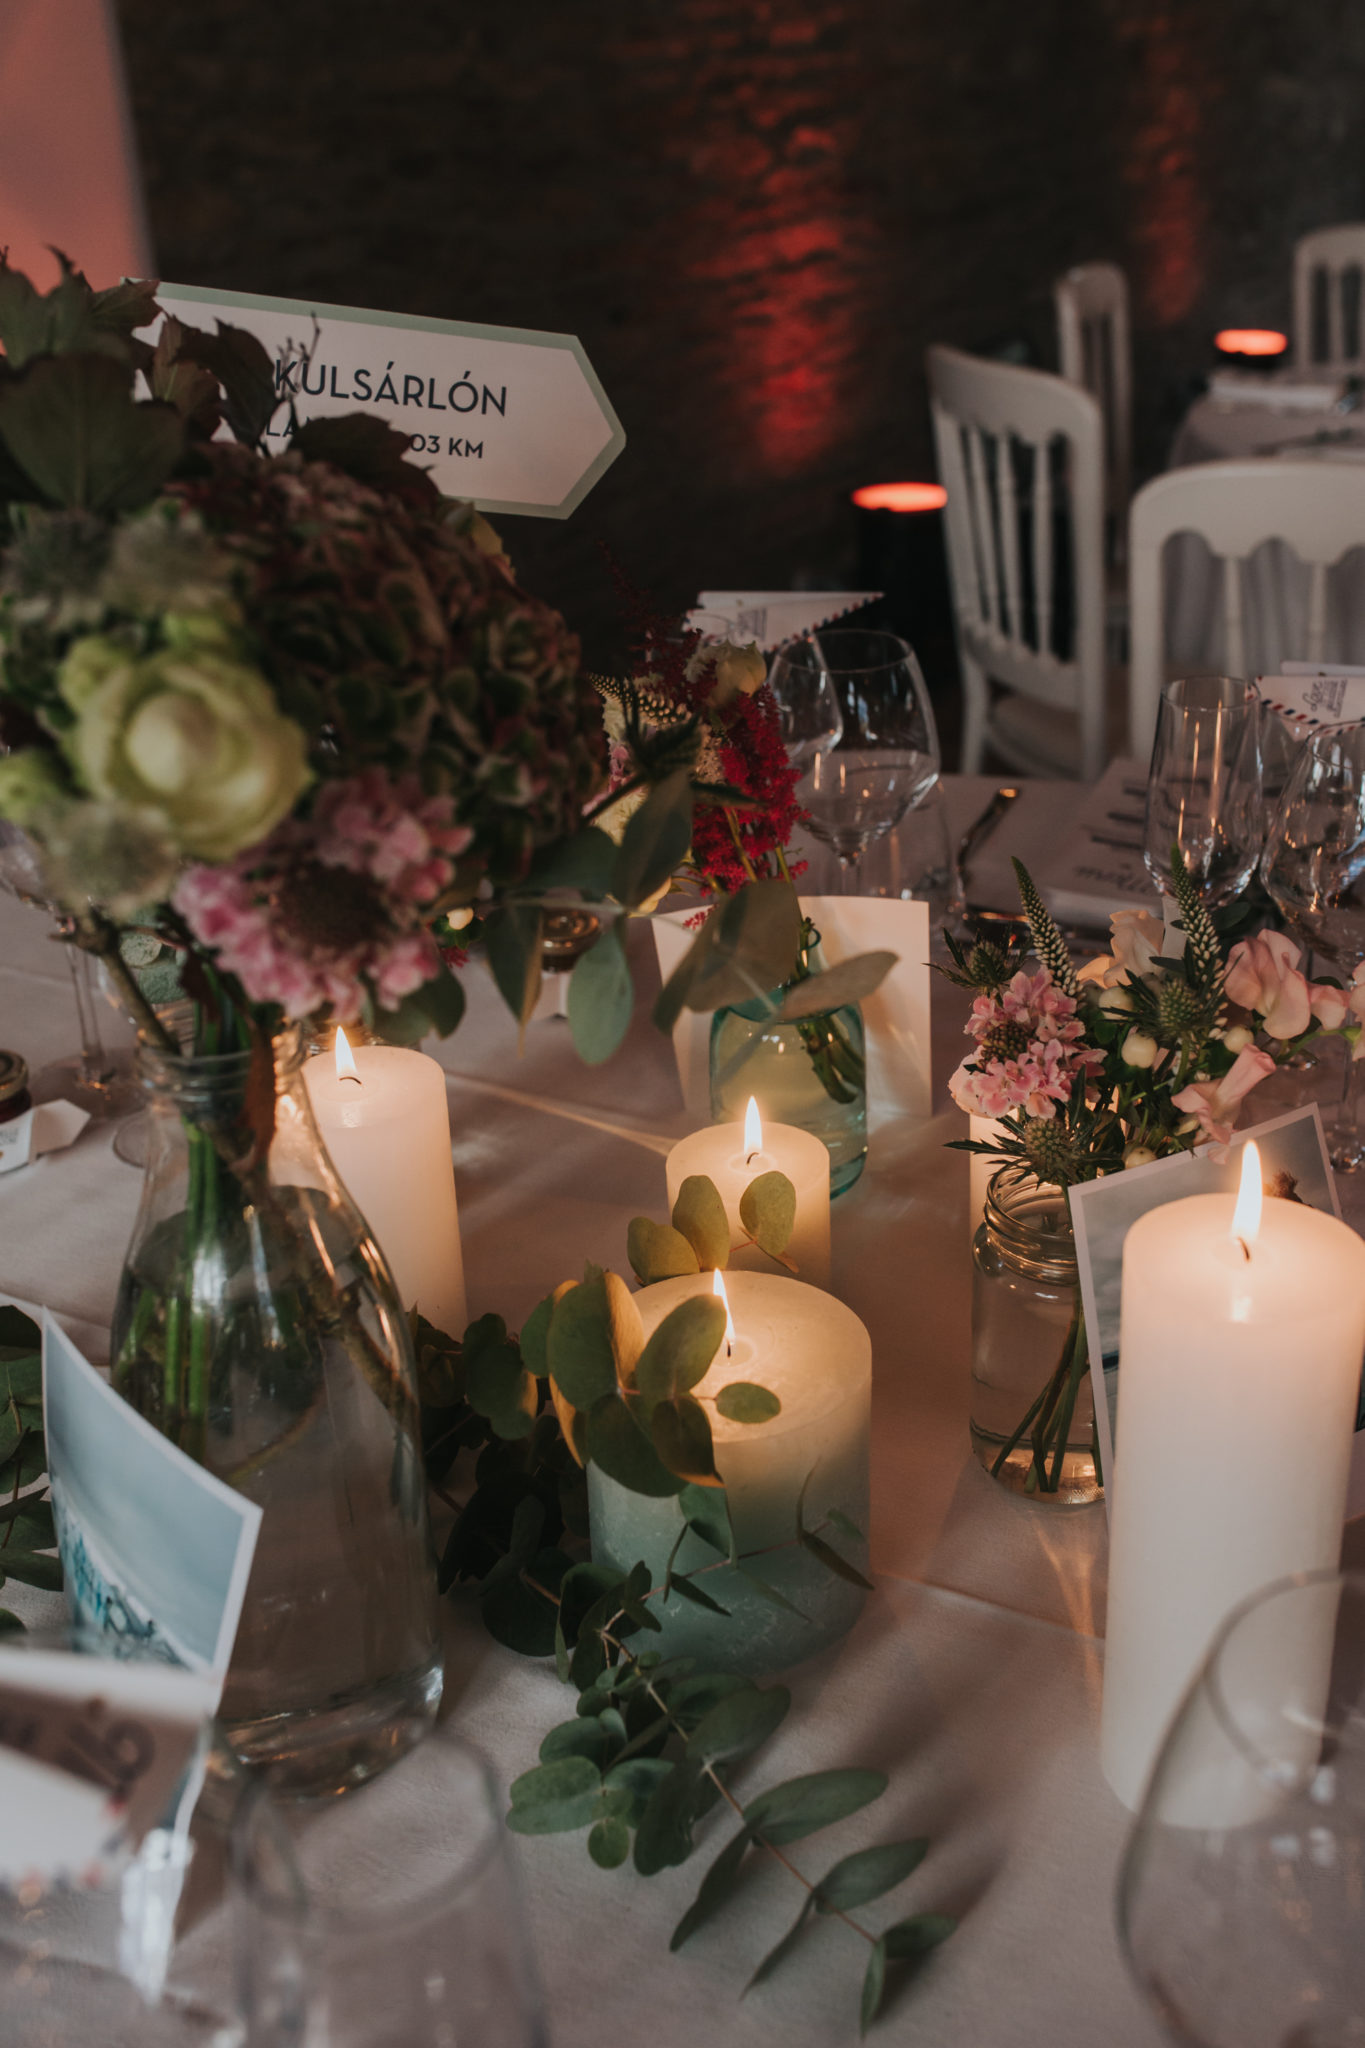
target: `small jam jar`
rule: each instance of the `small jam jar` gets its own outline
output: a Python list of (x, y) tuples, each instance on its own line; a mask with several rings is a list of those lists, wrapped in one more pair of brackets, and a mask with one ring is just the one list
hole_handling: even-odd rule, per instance
[(21, 1055), (10, 1051), (0, 1050), (0, 1126), (24, 1114), (31, 1106), (27, 1063)]

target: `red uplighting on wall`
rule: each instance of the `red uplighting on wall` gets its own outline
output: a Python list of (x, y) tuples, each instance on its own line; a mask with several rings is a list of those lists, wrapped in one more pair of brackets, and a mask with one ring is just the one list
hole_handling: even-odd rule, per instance
[(1215, 334), (1215, 344), (1220, 353), (1250, 356), (1273, 356), (1283, 354), (1288, 346), (1287, 336), (1280, 331), (1253, 329), (1226, 329)]
[(886, 510), (902, 513), (923, 513), (942, 509), (947, 500), (946, 490), (940, 484), (923, 482), (893, 482), (861, 486), (852, 493), (852, 503), (863, 510)]

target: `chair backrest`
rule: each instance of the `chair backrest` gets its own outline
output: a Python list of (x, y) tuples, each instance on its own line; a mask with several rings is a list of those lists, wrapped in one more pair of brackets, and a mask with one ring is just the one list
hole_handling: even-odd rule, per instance
[(1354, 222), (1320, 229), (1302, 237), (1296, 245), (1293, 260), (1293, 316), (1295, 359), (1298, 368), (1359, 369), (1365, 366), (1365, 222)]
[(1111, 263), (1092, 263), (1072, 268), (1054, 283), (1054, 297), (1058, 328), (1060, 374), (1068, 381), (1082, 386), (1098, 400), (1104, 421), (1106, 509), (1120, 521), (1120, 548), (1124, 534), (1131, 475), (1132, 381), (1128, 289), (1124, 271)]
[[(1103, 769), (1106, 754), (1103, 549), (1103, 427), (1098, 403), (1086, 390), (1048, 373), (982, 360), (948, 347), (930, 347), (926, 362), (940, 480), (947, 489), (945, 521), (959, 643), (966, 657), (1003, 683), (1079, 717), (1081, 775), (1093, 781)], [(1055, 651), (1057, 571), (1068, 569), (1073, 631), (1069, 656)], [(1060, 534), (1070, 558), (1060, 565), (1053, 549)]]
[(1282, 540), (1310, 569), (1305, 645), (1291, 651), (1294, 658), (1320, 663), (1325, 657), (1328, 569), (1350, 550), (1365, 544), (1365, 464), (1271, 459), (1252, 461), (1222, 461), (1171, 470), (1145, 486), (1133, 501), (1129, 534), (1131, 659), (1129, 681), (1130, 752), (1141, 761), (1150, 755), (1164, 673), (1163, 551), (1169, 538), (1187, 532), (1198, 534), (1223, 565), (1224, 669), (1231, 675), (1244, 675), (1247, 645), (1244, 562), (1269, 540)]

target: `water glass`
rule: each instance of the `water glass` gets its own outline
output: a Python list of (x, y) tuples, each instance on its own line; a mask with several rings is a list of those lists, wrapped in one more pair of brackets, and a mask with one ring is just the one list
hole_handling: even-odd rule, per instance
[(1163, 893), (1170, 894), (1172, 848), (1177, 847), (1208, 908), (1219, 908), (1242, 894), (1254, 871), (1263, 839), (1260, 746), (1260, 700), (1254, 687), (1236, 678), (1208, 676), (1177, 680), (1167, 685), (1160, 702), (1146, 798), (1144, 859), (1154, 882)]
[(247, 2048), (543, 2048), (546, 2041), (538, 1983), (526, 1923), (489, 1774), (481, 1759), (445, 1727), (439, 1727), (389, 1771), (338, 1801), (310, 1809), (248, 1802), (232, 1842), (242, 2003), (247, 2017)]
[(1365, 2039), (1365, 1576), (1321, 1571), (1278, 1582), (1235, 1609), (1218, 1633), (1164, 1741), (1122, 1865), (1118, 1902), (1119, 1931), (1128, 1963), (1173, 2040), (1189, 2048), (1358, 2048)]

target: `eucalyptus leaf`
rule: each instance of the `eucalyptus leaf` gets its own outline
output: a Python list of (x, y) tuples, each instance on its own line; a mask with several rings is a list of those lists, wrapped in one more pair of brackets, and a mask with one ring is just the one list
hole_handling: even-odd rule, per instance
[[(479, 1611), (485, 1626), (494, 1639), (521, 1655), (536, 1657), (554, 1656), (557, 1612), (552, 1599), (528, 1585), (521, 1576), (516, 1575), (497, 1581), (479, 1594)], [(529, 1574), (552, 1596), (568, 1564), (562, 1551), (544, 1549), (529, 1561)]]
[(40, 1325), (14, 1304), (2, 1304), (0, 1308), (0, 1350), (40, 1354), (42, 1334)]
[(740, 1216), (745, 1229), (763, 1251), (775, 1257), (784, 1252), (790, 1239), (796, 1216), (796, 1197), (793, 1183), (785, 1174), (775, 1170), (757, 1176), (742, 1192), (740, 1200)]
[(723, 1201), (714, 1182), (707, 1175), (690, 1175), (683, 1180), (673, 1207), (671, 1221), (674, 1231), (685, 1237), (695, 1253), (697, 1268), (701, 1270), (726, 1269), (731, 1247), (731, 1231)]
[(806, 1529), (800, 1529), (799, 1540), (802, 1546), (836, 1576), (869, 1592), (874, 1590), (871, 1581), (818, 1536)]
[(863, 1984), (860, 2002), (860, 2034), (865, 2035), (874, 2021), (880, 2009), (884, 1993), (887, 1956), (886, 1942), (884, 1936), (873, 1943)]
[(779, 1021), (789, 1021), (826, 1013), (847, 1004), (858, 1002), (873, 994), (897, 963), (899, 955), (889, 951), (873, 951), (848, 958), (819, 973), (792, 983), (777, 1014)]
[(675, 1764), (650, 1796), (637, 1828), (634, 1852), (635, 1868), (644, 1877), (684, 1862), (692, 1849), (692, 1827), (706, 1803), (706, 1786), (702, 1779), (700, 1761), (689, 1754)]
[(694, 1902), (676, 1926), (670, 1941), (670, 1949), (673, 1953), (680, 1949), (695, 1931), (731, 1896), (738, 1878), (739, 1871), (750, 1846), (749, 1834), (742, 1830), (721, 1851), (706, 1872)]
[(605, 1280), (601, 1274), (574, 1287), (556, 1302), (548, 1330), (546, 1356), (549, 1373), (575, 1408), (587, 1411), (606, 1394), (614, 1393), (617, 1383), (615, 1356), (611, 1339), (611, 1320)]
[(652, 788), (627, 823), (612, 874), (611, 892), (621, 904), (634, 908), (657, 894), (687, 855), (692, 835), (692, 796), (690, 770), (683, 766)]
[(567, 838), (554, 842), (537, 854), (527, 878), (527, 888), (542, 891), (561, 888), (578, 890), (587, 899), (599, 901), (608, 895), (618, 849), (607, 833), (594, 826), (586, 826)]
[(615, 1869), (625, 1862), (630, 1852), (631, 1841), (629, 1828), (621, 1818), (609, 1818), (598, 1821), (592, 1828), (588, 1838), (588, 1851), (594, 1863), (604, 1869)]
[(0, 1607), (0, 1634), (15, 1632), (24, 1632), (24, 1624), (21, 1619), (10, 1610)]
[(608, 1476), (628, 1490), (655, 1498), (676, 1495), (684, 1482), (663, 1465), (653, 1447), (630, 1416), (625, 1401), (615, 1392), (599, 1400), (588, 1413), (586, 1442), (589, 1458)]
[(715, 1468), (712, 1432), (704, 1409), (690, 1394), (679, 1394), (675, 1399), (659, 1401), (653, 1406), (650, 1417), (651, 1439), (662, 1463), (688, 1484), (721, 1486), (723, 1482)]
[(60, 1592), (63, 1588), (63, 1571), (60, 1558), (28, 1550), (18, 1551), (8, 1548), (0, 1552), (0, 1571), (8, 1578), (16, 1579), (32, 1587), (51, 1592)]
[(477, 1348), (466, 1358), (466, 1395), (475, 1412), (492, 1421), (498, 1434), (506, 1439), (528, 1435), (535, 1418), (537, 1399), (535, 1381), (525, 1369), (519, 1347), (506, 1341)]
[(747, 1756), (771, 1736), (781, 1724), (791, 1706), (791, 1693), (783, 1686), (763, 1688), (747, 1686), (715, 1704), (690, 1733), (689, 1753), (709, 1763)]
[(926, 1837), (896, 1843), (880, 1844), (845, 1857), (830, 1870), (817, 1886), (817, 1907), (823, 1913), (852, 1911), (878, 1898), (904, 1881), (922, 1863), (929, 1845)]
[(719, 1391), (716, 1397), (716, 1409), (725, 1419), (744, 1425), (757, 1425), (772, 1419), (781, 1412), (781, 1400), (769, 1390), (755, 1383), (737, 1381), (729, 1383)]
[(741, 1574), (759, 1595), (769, 1603), (795, 1615), (809, 1624), (812, 1619), (784, 1593), (746, 1565), (738, 1565)]
[(607, 923), (600, 936), (577, 961), (569, 978), (568, 1017), (574, 1048), (586, 1065), (602, 1064), (616, 1052), (629, 1029), (634, 1007), (634, 989), (621, 935), (619, 919)]
[(876, 1770), (849, 1768), (824, 1771), (792, 1779), (767, 1789), (744, 1808), (744, 1821), (751, 1834), (761, 1834), (766, 1841), (778, 1847), (793, 1843), (862, 1809), (885, 1792), (889, 1781), (885, 1773)]
[(25, 1406), (40, 1406), (42, 1397), (42, 1367), (40, 1354), (22, 1353), (0, 1361), (0, 1404), (12, 1401)]
[(751, 1687), (749, 1681), (732, 1672), (700, 1672), (680, 1677), (668, 1684), (667, 1695), (670, 1710), (689, 1732), (697, 1726), (715, 1704)]
[(883, 1937), (889, 1957), (894, 1960), (912, 1961), (926, 1955), (955, 1931), (957, 1923), (952, 1917), (925, 1912), (897, 1923), (884, 1931)]
[(812, 1909), (813, 1899), (809, 1894), (802, 1906), (795, 1922), (783, 1937), (762, 1960), (745, 1987), (745, 1995), (765, 1981), (776, 1969), (797, 1944), (805, 1928)]
[(522, 1356), (527, 1369), (538, 1378), (548, 1377), (547, 1340), (554, 1304), (552, 1296), (546, 1296), (537, 1305), (522, 1327), (520, 1341)]
[(496, 985), (513, 1016), (524, 1026), (535, 1007), (541, 988), (542, 913), (538, 907), (513, 900), (490, 913), (484, 921), (487, 957)]
[(786, 881), (752, 881), (717, 905), (656, 1000), (654, 1018), (661, 1030), (670, 1031), (684, 1007), (704, 1011), (765, 996), (788, 980), (798, 955), (802, 918), (795, 887)]
[(695, 1605), (715, 1614), (728, 1617), (731, 1611), (723, 1605), (685, 1574), (675, 1574), (670, 1581), (670, 1593), (678, 1593), (686, 1603)]
[(860, 1543), (865, 1543), (867, 1539), (864, 1533), (852, 1519), (837, 1507), (832, 1507), (827, 1510), (826, 1518), (829, 1523), (851, 1540)]
[(714, 1549), (734, 1563), (737, 1553), (727, 1498), (724, 1492), (709, 1488), (685, 1487), (679, 1497), (679, 1506), (690, 1527)]
[(627, 1254), (632, 1269), (642, 1284), (649, 1285), (666, 1278), (683, 1276), (699, 1270), (697, 1255), (688, 1239), (678, 1230), (643, 1216), (631, 1219), (627, 1234)]
[(661, 1757), (640, 1755), (627, 1757), (623, 1755), (606, 1771), (605, 1782), (609, 1789), (623, 1789), (639, 1800), (646, 1800), (670, 1774), (673, 1768), (672, 1763)]
[(603, 1277), (617, 1382), (623, 1389), (634, 1389), (636, 1382), (637, 1364), (645, 1343), (644, 1327), (636, 1299), (624, 1281), (615, 1272), (607, 1270)]
[(571, 1755), (539, 1766), (515, 1779), (510, 1789), (511, 1807), (507, 1817), (508, 1828), (522, 1834), (543, 1834), (568, 1831), (588, 1825), (593, 1819), (601, 1789), (601, 1772), (588, 1758)]
[(706, 1374), (726, 1336), (725, 1306), (714, 1296), (701, 1294), (681, 1302), (662, 1319), (648, 1339), (636, 1364), (636, 1383), (647, 1414), (656, 1402), (674, 1399), (692, 1389)]
[(570, 1643), (575, 1641), (587, 1617), (604, 1599), (617, 1596), (625, 1581), (624, 1575), (609, 1566), (583, 1561), (574, 1565), (564, 1577), (559, 1586), (561, 1622), (567, 1639)]
[(609, 1733), (597, 1718), (577, 1718), (549, 1729), (540, 1746), (539, 1758), (542, 1763), (552, 1762), (567, 1756), (585, 1757), (600, 1770), (605, 1766), (610, 1745)]

